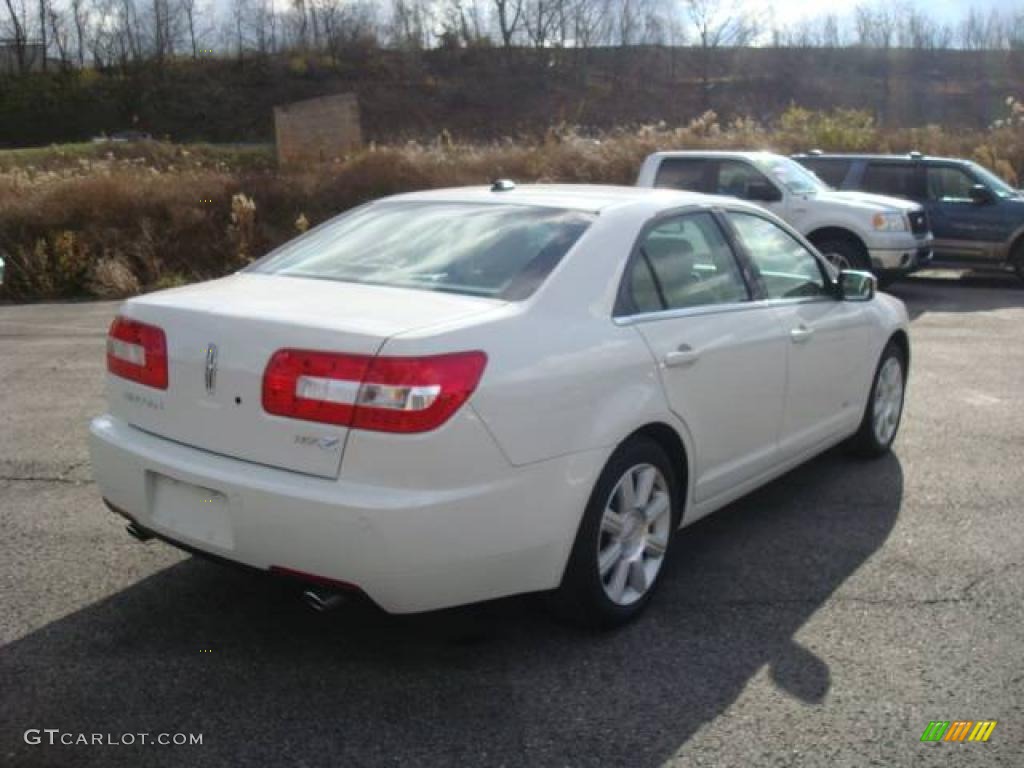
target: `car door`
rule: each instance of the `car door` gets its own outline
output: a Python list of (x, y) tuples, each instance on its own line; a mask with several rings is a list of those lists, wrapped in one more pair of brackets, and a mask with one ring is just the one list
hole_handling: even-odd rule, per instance
[(694, 495), (698, 502), (713, 498), (774, 465), (785, 392), (787, 341), (773, 309), (752, 301), (748, 283), (715, 215), (705, 211), (662, 217), (651, 223), (639, 239), (623, 280), (617, 321), (633, 324), (649, 346), (659, 365), (659, 375), (671, 408), (687, 426), (696, 450), (692, 458)]
[(937, 255), (969, 260), (982, 260), (990, 258), (993, 246), (1005, 240), (1010, 232), (1000, 209), (998, 197), (994, 195), (991, 202), (978, 202), (970, 197), (971, 188), (980, 182), (965, 169), (949, 164), (929, 163), (926, 168), (926, 198), (924, 203), (931, 221), (932, 230), (936, 239), (934, 247)]
[(753, 269), (756, 288), (765, 306), (769, 307), (786, 336), (787, 382), (784, 411), (779, 440), (780, 458), (785, 459), (800, 454), (856, 427), (862, 414), (863, 379), (873, 372), (866, 358), (869, 347), (869, 320), (861, 305), (837, 300), (824, 264), (799, 238), (773, 221), (752, 212), (729, 211), (726, 216)]

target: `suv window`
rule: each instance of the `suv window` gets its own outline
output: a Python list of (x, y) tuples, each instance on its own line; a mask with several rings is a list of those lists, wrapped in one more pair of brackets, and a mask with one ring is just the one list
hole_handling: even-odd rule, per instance
[(799, 162), (810, 170), (832, 188), (840, 189), (853, 161), (845, 159), (835, 158), (800, 158)]
[(746, 301), (750, 296), (733, 253), (718, 225), (710, 213), (695, 213), (671, 218), (657, 224), (645, 235), (626, 277), (626, 286), (633, 311), (640, 313)]
[(861, 185), (862, 190), (870, 192), (906, 198), (913, 198), (917, 197), (914, 178), (917, 169), (916, 165), (909, 163), (873, 162), (867, 164)]
[(774, 223), (764, 218), (751, 214), (733, 211), (727, 214), (752, 261), (759, 273), (768, 299), (800, 298), (826, 295), (828, 291), (823, 273), (817, 258), (802, 244)]
[(946, 198), (969, 199), (971, 187), (977, 183), (973, 177), (965, 171), (954, 166), (943, 166), (929, 165), (926, 170), (928, 200), (939, 200)]
[(698, 158), (667, 157), (662, 160), (658, 168), (654, 187), (695, 191), (706, 191), (705, 175), (708, 167), (707, 160)]
[(714, 193), (744, 199), (749, 199), (749, 188), (753, 185), (766, 185), (770, 187), (774, 187), (764, 174), (748, 163), (740, 161), (726, 159), (719, 162), (716, 182), (714, 186)]

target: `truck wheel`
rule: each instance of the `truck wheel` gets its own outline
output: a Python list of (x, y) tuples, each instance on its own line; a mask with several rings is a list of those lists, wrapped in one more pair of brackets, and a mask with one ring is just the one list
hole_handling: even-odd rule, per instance
[(849, 269), (871, 271), (871, 265), (867, 254), (861, 246), (849, 240), (841, 239), (825, 239), (814, 243), (822, 255), (835, 267), (840, 270)]
[(1017, 276), (1024, 282), (1024, 239), (1020, 239), (1013, 249), (1011, 258), (1013, 266)]

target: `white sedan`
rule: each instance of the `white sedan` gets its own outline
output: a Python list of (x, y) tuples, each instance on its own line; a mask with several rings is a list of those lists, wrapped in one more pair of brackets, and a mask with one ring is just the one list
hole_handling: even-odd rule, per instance
[(416, 612), (526, 592), (548, 591), (560, 609), (590, 624), (612, 625), (630, 619), (648, 602), (677, 531), (843, 440), (866, 456), (888, 451), (898, 429), (909, 360), (908, 318), (902, 302), (875, 291), (874, 278), (862, 272), (835, 273), (804, 239), (771, 214), (740, 201), (675, 191), (588, 186), (528, 186), (501, 182), (492, 187), (433, 191), (386, 198), (334, 218), (230, 277), (127, 300), (110, 328), (107, 355), (109, 412), (91, 423), (90, 450), (98, 489), (138, 539), (158, 537), (189, 550), (295, 578), (311, 586), (306, 599), (328, 606), (344, 591), (359, 590), (390, 612)]

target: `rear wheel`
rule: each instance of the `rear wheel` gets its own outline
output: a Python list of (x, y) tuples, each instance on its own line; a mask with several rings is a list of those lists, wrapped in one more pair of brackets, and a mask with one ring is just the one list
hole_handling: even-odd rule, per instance
[(560, 615), (583, 625), (609, 627), (627, 622), (639, 613), (649, 601), (656, 586), (679, 519), (679, 495), (676, 473), (663, 449), (650, 438), (638, 437), (624, 443), (614, 454), (599, 477), (586, 508), (561, 585), (551, 596), (553, 606)]
[(898, 431), (904, 403), (906, 375), (906, 360), (902, 348), (891, 340), (883, 352), (879, 362), (860, 428), (850, 441), (849, 446), (856, 455), (872, 458), (881, 456), (889, 451)]

